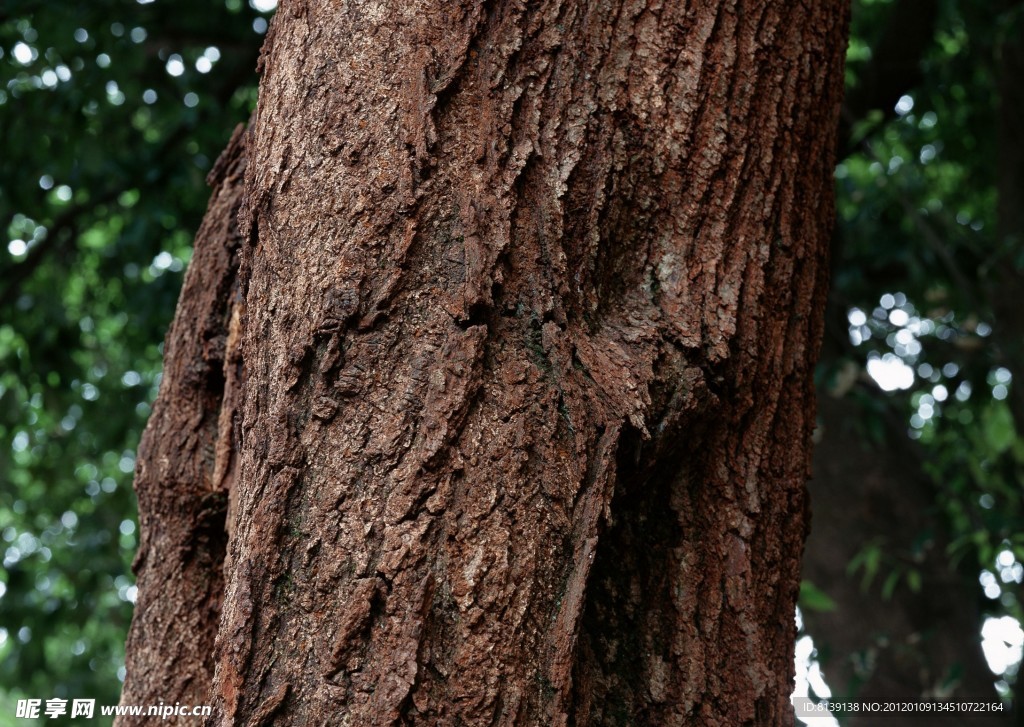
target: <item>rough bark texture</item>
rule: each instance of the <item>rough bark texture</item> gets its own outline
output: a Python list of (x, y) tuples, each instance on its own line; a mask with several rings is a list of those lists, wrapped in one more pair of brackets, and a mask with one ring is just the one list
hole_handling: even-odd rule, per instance
[(795, 603), (806, 520), (805, 482), (814, 416), (810, 373), (820, 337), (827, 241), (832, 225), (831, 179), (846, 27), (845, 2), (506, 2), (293, 2), (282, 3), (268, 36), (242, 209), (244, 305), (241, 321), (244, 403), (212, 696), (216, 724), (768, 725), (790, 723)]
[(139, 593), (127, 646), (127, 677), (121, 698), (122, 704), (200, 704), (208, 702), (215, 668), (213, 652), (224, 589), (223, 564), (228, 535), (225, 528), (228, 498), (234, 474), (233, 418), (239, 391), (239, 354), (240, 294), (236, 279), (240, 238), (235, 221), (242, 197), (245, 162), (243, 130), (239, 127), (208, 179), (214, 191), (196, 242), (173, 324), (165, 343), (165, 361), (161, 389), (138, 451), (135, 487), (138, 495), (141, 541), (134, 565)]

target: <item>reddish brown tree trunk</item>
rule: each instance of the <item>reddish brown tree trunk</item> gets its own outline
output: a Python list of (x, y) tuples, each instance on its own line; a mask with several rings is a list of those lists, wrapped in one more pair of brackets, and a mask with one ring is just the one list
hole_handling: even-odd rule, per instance
[[(814, 408), (810, 374), (820, 335), (826, 244), (832, 224), (831, 175), (846, 23), (844, 2), (722, 2), (691, 6), (641, 2), (283, 3), (264, 49), (262, 94), (250, 137), (243, 212), (242, 405), (224, 581), (212, 686), (216, 724), (669, 725), (781, 724), (791, 722), (793, 616), (806, 521), (804, 492)], [(148, 668), (180, 681), (190, 664), (162, 662), (153, 653), (134, 658), (128, 689), (141, 702)], [(141, 580), (155, 590), (154, 546), (175, 538), (151, 533)], [(171, 607), (150, 596), (136, 623), (165, 622)], [(166, 488), (165, 481), (140, 476), (139, 488)], [(153, 531), (166, 526), (155, 511), (144, 520)]]

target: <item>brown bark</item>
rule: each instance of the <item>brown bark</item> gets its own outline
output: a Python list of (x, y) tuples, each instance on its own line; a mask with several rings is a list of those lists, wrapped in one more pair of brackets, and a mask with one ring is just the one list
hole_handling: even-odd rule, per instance
[(160, 393), (139, 447), (135, 483), (139, 504), (141, 541), (134, 565), (138, 578), (138, 597), (127, 647), (127, 678), (122, 693), (121, 704), (205, 703), (216, 668), (212, 657), (224, 588), (223, 563), (228, 535), (225, 529), (228, 498), (233, 472), (233, 415), (238, 388), (238, 336), (240, 291), (237, 278), (240, 237), (234, 221), (240, 205), (245, 164), (244, 135), (239, 126), (208, 179), (214, 190), (204, 222), (197, 234), (193, 259), (188, 269), (174, 322), (165, 340), (165, 363)]
[(764, 725), (791, 723), (793, 616), (806, 521), (804, 487), (814, 415), (810, 373), (820, 337), (827, 239), (832, 225), (831, 179), (846, 23), (844, 2), (713, 2), (694, 7), (643, 2), (335, 3), (284, 2), (268, 37), (241, 218), (247, 286), (240, 344), (244, 373), (238, 468), (212, 691), (216, 724), (537, 724)]

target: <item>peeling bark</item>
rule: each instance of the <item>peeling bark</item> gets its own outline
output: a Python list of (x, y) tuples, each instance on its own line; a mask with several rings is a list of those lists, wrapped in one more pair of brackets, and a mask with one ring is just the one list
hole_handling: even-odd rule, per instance
[(226, 514), (237, 461), (235, 421), (240, 385), (239, 331), (241, 296), (238, 275), (238, 258), (241, 241), (235, 221), (242, 197), (245, 156), (244, 136), (240, 125), (209, 176), (213, 194), (203, 223), (199, 231), (173, 324), (165, 340), (165, 363), (160, 392), (138, 450), (135, 486), (139, 501), (141, 543), (133, 566), (137, 575), (138, 597), (127, 645), (127, 673), (121, 700), (123, 704), (207, 703), (215, 669), (213, 653), (224, 589), (223, 564), (227, 541)]
[(722, 725), (790, 723), (795, 604), (806, 519), (804, 489), (814, 417), (811, 369), (819, 344), (832, 210), (831, 177), (845, 42), (845, 2), (715, 2), (696, 7), (643, 2), (333, 3), (283, 2), (268, 36), (241, 213), (246, 289), (240, 324), (244, 390), (222, 616), (217, 637), (213, 724)]

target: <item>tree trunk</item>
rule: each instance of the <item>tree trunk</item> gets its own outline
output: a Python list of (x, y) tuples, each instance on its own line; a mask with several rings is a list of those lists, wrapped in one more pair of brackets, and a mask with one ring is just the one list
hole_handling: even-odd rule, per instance
[[(846, 30), (845, 2), (721, 2), (692, 6), (638, 2), (366, 3), (285, 2), (264, 46), (261, 96), (249, 140), (243, 208), (240, 330), (242, 371), (237, 462), (221, 466), (233, 494), (211, 692), (215, 724), (722, 725), (790, 723), (795, 603), (806, 520), (805, 482), (814, 417), (811, 371), (820, 338), (832, 204), (831, 177)], [(157, 510), (143, 515), (147, 550), (134, 635), (148, 623), (166, 624), (186, 596), (159, 583), (175, 537), (156, 531), (195, 526)], [(127, 688), (136, 701), (165, 696), (145, 687), (161, 673), (171, 683), (201, 672), (183, 660), (161, 661), (153, 648), (131, 662)], [(151, 477), (149, 460), (140, 464), (140, 506), (152, 506), (175, 481)], [(177, 406), (165, 381), (164, 407)]]
[(122, 704), (201, 704), (209, 701), (215, 667), (213, 652), (224, 589), (223, 563), (228, 535), (225, 519), (235, 460), (233, 428), (234, 412), (240, 387), (238, 349), (241, 306), (237, 277), (241, 239), (235, 221), (241, 201), (245, 165), (244, 134), (240, 126), (207, 180), (215, 187), (204, 221), (199, 231), (173, 324), (165, 343), (163, 381), (138, 452), (135, 485), (138, 494), (141, 541), (134, 565), (137, 575), (138, 598), (126, 649), (127, 677), (121, 697)]
[(1024, 90), (1020, 82), (1020, 75), (1024, 70), (1024, 43), (1018, 34), (1024, 25), (1018, 7), (1014, 23), (1006, 31), (1006, 36), (997, 47), (996, 68), (1000, 98), (996, 116), (998, 158), (994, 160), (997, 173), (998, 210), (997, 251), (992, 260), (992, 269), (996, 271), (996, 283), (993, 287), (992, 302), (996, 319), (995, 334), (998, 362), (1012, 372), (1012, 383), (1009, 389), (1008, 403), (1018, 435), (1024, 432), (1024, 321), (1019, 308), (1021, 280), (1024, 273), (1024, 134), (1019, 121), (1024, 110)]

